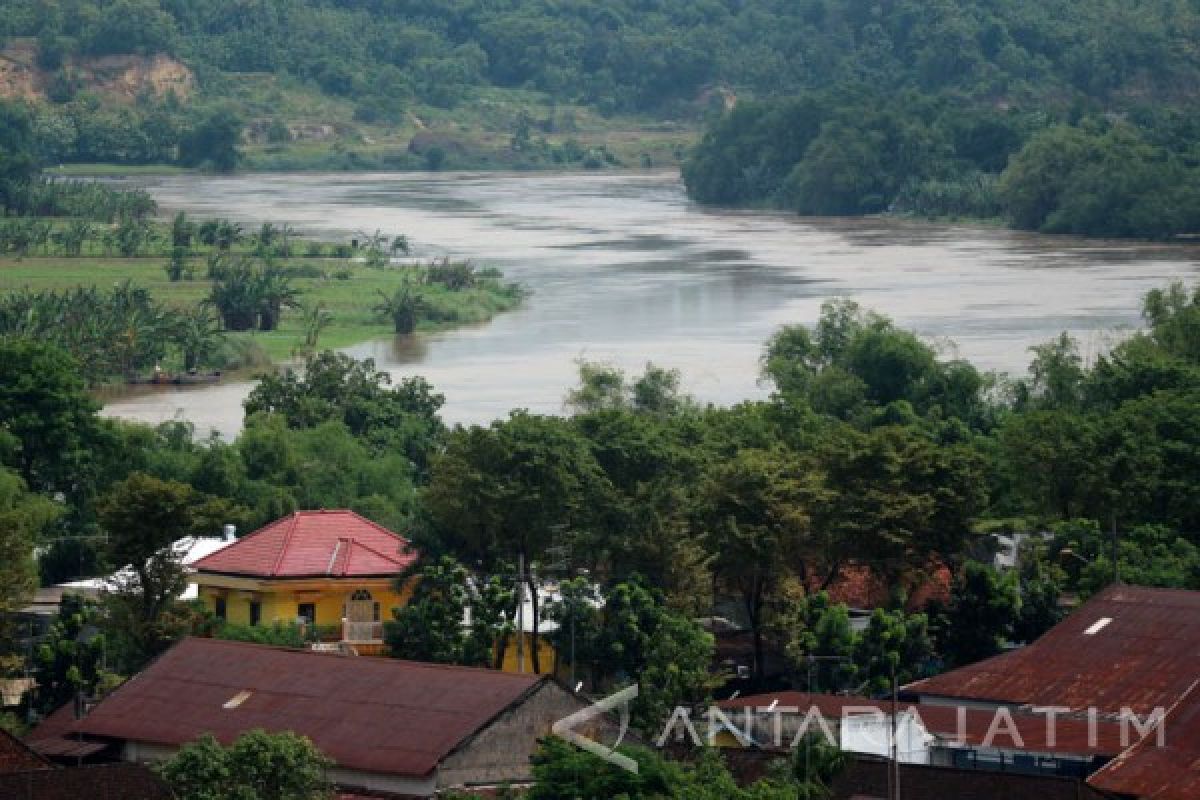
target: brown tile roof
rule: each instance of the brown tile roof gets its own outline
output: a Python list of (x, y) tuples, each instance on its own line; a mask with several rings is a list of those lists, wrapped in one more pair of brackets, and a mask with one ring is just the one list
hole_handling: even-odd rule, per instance
[(309, 738), (324, 753), (344, 768), (416, 777), (426, 777), (440, 761), (506, 709), (518, 703), (547, 679), (487, 670), (410, 662), (384, 658), (354, 658), (217, 640), (185, 639), (96, 706), (76, 727), (86, 735), (178, 746), (208, 732), (227, 745), (247, 730), (294, 731)]
[(1152, 733), (1092, 776), (1087, 783), (1103, 791), (1133, 796), (1145, 800), (1194, 800), (1200, 797), (1200, 681), (1167, 715), (1164, 724), (1164, 739), (1161, 748), (1156, 734)]
[[(991, 733), (991, 747), (1037, 753), (1116, 756), (1129, 744), (1122, 737), (1121, 724), (1106, 720), (1096, 720), (1094, 741), (1086, 719), (1056, 717), (1051, 741), (1046, 715), (1012, 711), (1012, 729), (1004, 719), (991, 731), (996, 716), (990, 711), (967, 708), (961, 723), (957, 707), (901, 702), (898, 709), (917, 713), (927, 731), (945, 740), (962, 741), (969, 745), (981, 746)], [(815, 707), (825, 719), (842, 719), (849, 709), (873, 708), (890, 715), (892, 703), (858, 696), (780, 692), (735, 698), (718, 703), (721, 709), (739, 711), (744, 708), (769, 708), (777, 699), (779, 708), (799, 708), (802, 716)], [(739, 718), (731, 718), (735, 725)]]
[(173, 800), (173, 794), (151, 770), (137, 764), (108, 764), (79, 767), (50, 769), (0, 775), (0, 799), (13, 800)]
[(4, 730), (0, 729), (0, 774), (50, 768), (50, 763), (40, 756), (24, 743)]
[[(826, 590), (833, 602), (843, 604), (853, 609), (871, 609), (887, 607), (892, 600), (893, 582), (865, 564), (849, 564), (843, 566)], [(923, 611), (934, 601), (945, 603), (949, 600), (954, 580), (953, 572), (946, 565), (934, 562), (928, 565), (925, 570), (902, 579), (907, 596), (906, 609), (914, 612)], [(813, 592), (820, 588), (819, 582), (814, 580), (809, 587)]]
[(408, 551), (409, 543), (405, 538), (348, 510), (300, 511), (271, 523), (193, 564), (196, 571), (270, 578), (331, 577), (358, 577), (394, 575), (415, 561), (417, 554)]
[(1118, 714), (1126, 707), (1143, 716), (1158, 708), (1171, 708), (1200, 676), (1200, 592), (1117, 586), (1103, 591), (1034, 643), (1027, 647), (906, 686), (906, 693), (1022, 705), (1059, 706), (1081, 711), (1092, 706), (1107, 714)]

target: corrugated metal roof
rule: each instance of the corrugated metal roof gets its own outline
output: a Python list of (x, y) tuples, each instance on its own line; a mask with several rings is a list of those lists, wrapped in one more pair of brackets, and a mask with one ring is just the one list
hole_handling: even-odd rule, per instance
[(348, 510), (300, 511), (276, 521), (193, 563), (195, 571), (269, 578), (330, 577), (358, 577), (395, 575), (416, 560), (416, 554), (409, 551), (409, 542), (403, 537)]
[[(247, 730), (292, 731), (307, 737), (326, 755), (345, 768), (415, 777), (427, 776), (452, 750), (547, 679), (487, 670), (409, 662), (383, 658), (353, 658), (216, 640), (185, 639), (108, 697), (74, 727), (85, 735), (172, 745), (188, 743), (207, 731), (227, 745)], [(248, 691), (243, 702), (226, 708), (230, 699)]]
[(1089, 785), (1104, 791), (1134, 796), (1146, 800), (1194, 800), (1200, 797), (1200, 688), (1194, 687), (1168, 714), (1164, 723), (1164, 739), (1161, 748), (1156, 734), (1152, 733), (1090, 778)]
[[(999, 749), (1048, 754), (1090, 756), (1115, 756), (1126, 748), (1120, 724), (1097, 719), (1093, 738), (1087, 719), (1055, 717), (1052, 737), (1046, 714), (1011, 711), (1012, 726), (1004, 719), (998, 720), (992, 711), (967, 708), (960, 722), (958, 707), (901, 702), (897, 705), (900, 712), (912, 711), (918, 715), (926, 730), (945, 741), (960, 741), (973, 746), (982, 746), (990, 737), (990, 746)], [(768, 709), (778, 700), (776, 708), (799, 709), (802, 716), (815, 707), (825, 719), (841, 720), (848, 710), (870, 708), (891, 715), (891, 703), (863, 697), (791, 692), (779, 692), (726, 700), (718, 704), (724, 710), (740, 710), (746, 708)]]
[(1079, 712), (1093, 706), (1104, 714), (1119, 714), (1125, 707), (1143, 716), (1158, 708), (1171, 708), (1200, 675), (1200, 592), (1116, 586), (1103, 591), (1038, 640), (1023, 648), (904, 687), (907, 694), (987, 701), (1006, 704), (1067, 707)]

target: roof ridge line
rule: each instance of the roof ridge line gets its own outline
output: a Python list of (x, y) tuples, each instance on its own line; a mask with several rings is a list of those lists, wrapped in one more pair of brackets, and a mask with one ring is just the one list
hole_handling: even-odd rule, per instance
[[(232, 542), (226, 542), (226, 547), (231, 547), (258, 536), (286, 521), (289, 517), (283, 517), (267, 523), (241, 537), (235, 536)], [(221, 553), (221, 552), (227, 548), (223, 547), (207, 555), (193, 563), (192, 567), (197, 567), (205, 561)], [(215, 537), (205, 537), (208, 538), (217, 538)]]
[(287, 518), (288, 523), (285, 535), (268, 576), (273, 577), (277, 577), (287, 552), (298, 521), (299, 515), (299, 511), (295, 511)]
[[(483, 667), (476, 667), (454, 664), (446, 664), (396, 658), (363, 657), (355, 660), (360, 663), (385, 665), (394, 664), (441, 671), (464, 671), (513, 678), (541, 679), (551, 677), (547, 675), (535, 675), (531, 673), (514, 673)], [(271, 650), (287, 654), (306, 656), (321, 656), (329, 658), (346, 659), (339, 654), (285, 646), (197, 636), (187, 636), (155, 659), (156, 661), (171, 650), (189, 641), (248, 649)]]
[[(358, 547), (368, 551), (380, 557), (399, 565), (400, 561), (398, 557), (389, 556), (370, 546), (358, 540), (351, 539), (348, 540), (351, 547)], [(347, 562), (350, 555), (347, 555)]]

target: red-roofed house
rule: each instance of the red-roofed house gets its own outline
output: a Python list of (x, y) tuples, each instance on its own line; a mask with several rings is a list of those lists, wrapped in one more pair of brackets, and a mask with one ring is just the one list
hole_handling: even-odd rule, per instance
[(200, 599), (219, 617), (235, 623), (254, 625), (299, 621), (335, 632), (338, 638), (367, 654), (382, 650), (382, 626), (393, 608), (405, 605), (411, 591), (397, 592), (393, 584), (395, 577), (418, 558), (405, 538), (348, 510), (299, 511), (272, 523), (194, 563), (190, 580), (197, 585)]

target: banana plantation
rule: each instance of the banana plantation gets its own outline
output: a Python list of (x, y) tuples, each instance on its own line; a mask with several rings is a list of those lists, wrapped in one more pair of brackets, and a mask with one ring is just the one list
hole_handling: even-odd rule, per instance
[(125, 282), (105, 291), (93, 286), (56, 291), (16, 291), (0, 296), (0, 336), (22, 337), (55, 344), (74, 355), (86, 380), (92, 385), (115, 378), (133, 380), (168, 363), (190, 371), (212, 365), (223, 343), (223, 335), (211, 310), (206, 305), (185, 309), (165, 306), (154, 300), (147, 290)]

